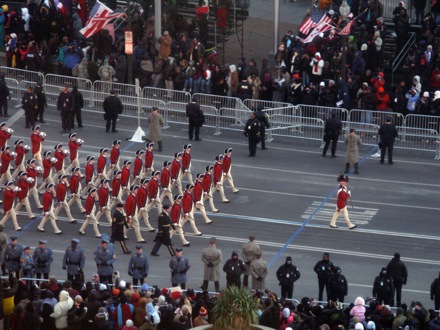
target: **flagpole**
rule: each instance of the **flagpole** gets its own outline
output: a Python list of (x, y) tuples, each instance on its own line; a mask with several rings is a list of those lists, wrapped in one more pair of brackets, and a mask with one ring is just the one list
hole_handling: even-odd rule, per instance
[(278, 49), (278, 43), (280, 42), (279, 37), (279, 0), (274, 0), (274, 54), (276, 54)]
[[(345, 83), (347, 80), (346, 70), (347, 54), (347, 38), (348, 36), (344, 34), (343, 36), (342, 34), (342, 48), (343, 46), (342, 53), (342, 66), (341, 71), (342, 79)], [(348, 6), (347, 0), (343, 0), (343, 2), (340, 7), (339, 9), (342, 19), (345, 24), (347, 24), (347, 18), (350, 13), (351, 10), (349, 4)]]
[[(127, 60), (128, 70), (127, 74), (128, 84), (133, 84), (133, 80), (132, 61), (132, 54), (127, 54)], [(127, 17), (127, 31), (132, 31), (131, 28), (131, 13), (130, 0), (127, 0), (127, 12), (128, 10)], [(137, 41), (138, 40), (134, 41), (137, 42)]]

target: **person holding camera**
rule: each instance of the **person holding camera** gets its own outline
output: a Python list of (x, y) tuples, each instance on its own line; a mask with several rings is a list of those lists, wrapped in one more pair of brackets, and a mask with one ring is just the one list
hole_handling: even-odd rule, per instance
[(311, 79), (314, 84), (317, 85), (322, 81), (322, 76), (324, 65), (324, 61), (321, 57), (321, 56), (320, 52), (316, 52), (313, 58), (310, 63), (310, 67), (312, 67), (312, 72)]

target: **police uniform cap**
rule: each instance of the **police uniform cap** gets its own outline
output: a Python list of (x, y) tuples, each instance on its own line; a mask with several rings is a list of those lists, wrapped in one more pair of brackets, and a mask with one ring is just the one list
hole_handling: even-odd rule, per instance
[(172, 207), (168, 204), (165, 204), (161, 207), (166, 210), (171, 208)]
[(20, 171), (18, 174), (19, 177), (21, 177), (27, 174), (25, 171)]
[(80, 242), (79, 239), (75, 238), (72, 238), (71, 241), (73, 243), (77, 243), (78, 244)]
[(121, 144), (121, 140), (114, 140), (112, 143), (113, 146)]
[(137, 245), (134, 247), (138, 250), (141, 250), (142, 248), (142, 246), (141, 245)]
[(211, 244), (215, 244), (217, 241), (218, 240), (214, 237), (212, 237), (209, 239), (209, 243)]
[(184, 145), (183, 148), (185, 150), (189, 149), (193, 146), (190, 144), (186, 145)]
[(136, 156), (140, 155), (145, 153), (145, 151), (143, 150), (137, 150), (136, 152)]
[(229, 148), (225, 149), (225, 154), (232, 152), (233, 149), (232, 148)]
[(12, 236), (11, 239), (11, 241), (15, 241), (19, 238), (16, 236)]
[(109, 241), (108, 238), (102, 238), (101, 241), (101, 243), (107, 243), (108, 245)]
[(36, 125), (37, 126), (32, 126), (31, 130), (32, 128), (32, 132), (33, 131), (41, 129), (40, 128), (40, 126)]
[(76, 136), (78, 135), (76, 133), (72, 133), (68, 135), (68, 138), (71, 139)]
[(124, 207), (124, 204), (120, 203), (119, 203), (115, 206), (119, 208), (120, 207)]
[(45, 188), (46, 190), (55, 186), (54, 185), (53, 183), (47, 183), (45, 186)]
[(58, 180), (63, 180), (61, 179), (67, 178), (67, 175), (63, 174), (59, 174), (61, 175), (58, 175)]
[(2, 147), (2, 151), (4, 151), (10, 149), (10, 147), (5, 145), (5, 146)]
[(106, 148), (101, 148), (100, 150), (100, 154), (104, 154), (103, 153), (108, 151), (108, 149)]
[(174, 201), (179, 200), (177, 199), (182, 199), (183, 198), (182, 195), (178, 194), (177, 194), (175, 195), (174, 196)]
[(6, 182), (5, 186), (10, 186), (14, 184), (14, 182), (13, 181), (9, 181), (7, 182)]
[(119, 170), (114, 170), (113, 172), (113, 176), (118, 176), (116, 175), (121, 174), (121, 171)]
[(223, 155), (217, 155), (215, 158), (215, 160), (219, 161), (219, 160), (223, 159)]
[(92, 187), (88, 189), (88, 194), (90, 194), (97, 191), (98, 190), (94, 187)]
[(24, 247), (23, 250), (29, 250), (30, 248), (30, 246), (28, 245)]
[(147, 148), (152, 147), (154, 146), (154, 142), (149, 142), (145, 144), (147, 145), (146, 146)]
[(144, 178), (139, 181), (141, 182), (139, 183), (144, 184), (149, 182), (149, 179), (148, 178)]
[(184, 250), (181, 248), (176, 248), (175, 251), (177, 252), (181, 252)]
[(130, 160), (126, 160), (123, 162), (124, 166), (132, 163)]
[(130, 189), (132, 191), (140, 188), (139, 187), (138, 185), (133, 185), (135, 186), (131, 186)]
[(185, 189), (186, 187), (186, 191), (187, 190), (194, 188), (194, 185), (189, 183), (187, 183)]
[(102, 180), (100, 181), (102, 185), (109, 182), (111, 180), (107, 179), (103, 178), (104, 179), (100, 179)]
[(204, 170), (209, 171), (213, 169), (213, 166), (211, 165), (209, 165), (204, 168), (206, 169)]
[(337, 181), (339, 182), (346, 181), (344, 182), (349, 182), (349, 177), (346, 175), (342, 174), (338, 176)]
[(93, 156), (87, 156), (86, 159), (87, 162), (95, 159), (95, 157)]
[(14, 144), (16, 146), (22, 143), (23, 143), (25, 142), (21, 139), (19, 139), (15, 141)]
[(71, 172), (74, 173), (78, 171), (80, 171), (80, 167), (75, 167), (71, 169)]
[(47, 240), (39, 240), (39, 244), (47, 244)]
[(6, 122), (1, 122), (0, 125), (0, 127), (2, 127), (6, 126)]

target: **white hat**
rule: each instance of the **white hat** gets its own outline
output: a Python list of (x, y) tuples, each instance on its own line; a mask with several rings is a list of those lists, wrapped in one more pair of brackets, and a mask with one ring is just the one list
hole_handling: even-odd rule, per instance
[(356, 322), (355, 329), (356, 330), (364, 330), (364, 327), (362, 323), (358, 322), (357, 324)]
[(134, 324), (132, 320), (129, 319), (127, 320), (125, 325), (128, 327), (130, 327), (134, 326)]
[(324, 87), (325, 86), (325, 82), (321, 81), (323, 82), (320, 82), (320, 86)]
[(423, 97), (430, 97), (429, 93), (430, 92), (426, 91), (423, 93)]

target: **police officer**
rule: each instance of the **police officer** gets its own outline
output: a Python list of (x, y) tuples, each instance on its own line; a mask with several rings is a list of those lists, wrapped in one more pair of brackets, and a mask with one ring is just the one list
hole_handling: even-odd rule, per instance
[(49, 279), (50, 267), (53, 260), (53, 253), (51, 249), (46, 246), (47, 242), (46, 240), (40, 240), (39, 245), (34, 251), (33, 255), (33, 259), (36, 267), (35, 270), (36, 274), (36, 278), (39, 279), (43, 276), (44, 279)]
[(79, 287), (83, 273), (83, 269), (85, 264), (85, 252), (83, 248), (79, 244), (79, 240), (74, 237), (71, 241), (71, 245), (66, 248), (65, 253), (63, 259), (63, 263), (62, 267), (65, 271), (67, 268), (67, 279), (72, 282), (74, 287), (77, 288)]
[(8, 237), (6, 233), (4, 233), (4, 225), (2, 224), (0, 224), (0, 260), (2, 272), (2, 275), (5, 276), (7, 275), (6, 271), (5, 256), (5, 251), (8, 244)]
[(397, 128), (393, 125), (391, 117), (387, 117), (384, 124), (379, 128), (379, 134), (380, 138), (379, 147), (381, 150), (381, 155), (380, 164), (384, 164), (384, 159), (387, 148), (388, 150), (388, 162), (391, 166), (393, 163), (393, 145), (396, 138), (398, 134)]
[(169, 204), (163, 205), (163, 209), (158, 218), (158, 232), (155, 239), (155, 244), (150, 254), (154, 256), (159, 256), (158, 252), (162, 244), (166, 246), (171, 256), (174, 256), (175, 254), (174, 248), (173, 248), (170, 235), (170, 228), (172, 225), (172, 221), (169, 215), (171, 208)]
[(262, 150), (266, 150), (267, 149), (265, 145), (265, 137), (266, 129), (269, 129), (270, 127), (268, 116), (262, 109), (258, 109), (256, 112), (256, 118), (259, 120), (260, 124), (260, 130), (261, 146)]
[(35, 93), (34, 94), (33, 89), (30, 85), (26, 91), (23, 95), (21, 102), (21, 105), (25, 113), (25, 120), (26, 128), (30, 128), (30, 127), (35, 125), (35, 120), (38, 107), (37, 97)]
[(193, 97), (190, 103), (187, 104), (186, 109), (186, 115), (189, 119), (189, 125), (188, 132), (190, 141), (191, 140), (193, 140), (193, 136), (195, 136), (195, 141), (200, 141), (199, 134), (200, 128), (203, 123), (204, 119), (204, 116), (199, 104), (198, 104), (196, 99)]
[(247, 139), (248, 137), (249, 151), (249, 157), (255, 157), (256, 153), (256, 148), (261, 139), (260, 134), (261, 136), (260, 130), (261, 124), (259, 120), (257, 119), (256, 114), (255, 112), (252, 112), (249, 119), (247, 121), (244, 130), (244, 134)]
[(250, 234), (249, 235), (249, 242), (243, 245), (242, 252), (242, 257), (245, 264), (245, 270), (243, 280), (243, 287), (247, 288), (248, 286), (248, 281), (250, 273), (249, 272), (249, 267), (251, 263), (255, 257), (256, 253), (261, 253), (261, 250), (259, 246), (255, 241), (256, 236), (254, 236), (256, 235), (252, 233)]
[[(42, 123), (46, 123), (44, 120), (44, 109), (47, 108), (47, 100), (45, 92), (43, 87), (43, 83), (40, 79), (36, 84), (35, 89), (34, 87), (34, 92), (37, 97), (38, 111), (37, 109), (35, 121), (39, 120), (39, 122)], [(39, 119), (38, 118), (39, 115)]]
[(96, 248), (95, 255), (95, 261), (97, 265), (97, 272), (99, 276), (100, 283), (112, 284), (113, 266), (114, 261), (115, 262), (116, 258), (114, 249), (113, 244), (109, 245), (109, 241), (107, 237), (103, 237), (101, 241), (101, 245)]
[(238, 258), (238, 253), (235, 249), (231, 254), (231, 258), (227, 260), (223, 267), (223, 271), (226, 273), (227, 287), (235, 286), (239, 288), (241, 287), (241, 276), (245, 271), (246, 269), (244, 263), (241, 259)]
[(330, 278), (334, 269), (334, 266), (332, 262), (330, 262), (329, 257), (329, 253), (324, 253), (323, 256), (322, 260), (318, 261), (314, 267), (314, 270), (318, 277), (319, 289), (319, 296), (318, 300), (321, 301), (323, 300), (323, 293), (324, 287), (326, 288), (327, 300), (331, 299), (330, 294), (330, 288), (329, 284)]
[(336, 117), (336, 113), (332, 111), (331, 115), (331, 119), (330, 117), (326, 122), (325, 127), (324, 141), (325, 143), (323, 151), (322, 156), (325, 157), (331, 141), (332, 144), (331, 151), (331, 157), (334, 158), (336, 157), (335, 153), (336, 151), (337, 143), (342, 130), (342, 122), (337, 118)]
[(379, 304), (383, 304), (390, 305), (393, 299), (394, 290), (394, 286), (393, 281), (389, 276), (385, 267), (383, 267), (380, 272), (379, 276), (376, 277), (373, 285), (373, 289), (372, 293), (374, 298), (375, 298)]
[(171, 257), (169, 265), (171, 272), (171, 281), (173, 287), (180, 285), (181, 288), (185, 290), (186, 288), (187, 276), (187, 272), (190, 268), (190, 264), (188, 259), (185, 255), (184, 257), (182, 248), (176, 248), (176, 255)]
[(108, 133), (110, 130), (110, 125), (113, 133), (119, 132), (116, 129), (116, 124), (119, 114), (122, 114), (123, 110), (123, 105), (121, 101), (117, 95), (116, 96), (116, 92), (113, 88), (110, 92), (110, 96), (106, 97), (103, 103), (103, 109), (105, 114), (106, 126), (106, 132)]
[(149, 260), (147, 254), (142, 252), (142, 245), (136, 245), (136, 253), (133, 253), (128, 264), (128, 276), (132, 276), (133, 282), (132, 280), (133, 285), (143, 284), (145, 279), (148, 275), (149, 269)]
[(5, 250), (5, 258), (6, 268), (9, 273), (15, 272), (15, 276), (19, 276), (20, 267), (21, 267), (20, 263), (20, 259), (23, 253), (23, 249), (22, 245), (18, 244), (18, 239), (16, 236), (12, 236), (14, 237), (11, 237), (11, 241), (7, 246)]
[(291, 299), (293, 297), (294, 283), (299, 279), (301, 275), (297, 267), (292, 264), (292, 258), (288, 255), (284, 264), (279, 267), (276, 273), (279, 284), (281, 287), (281, 298), (287, 298)]
[(111, 241), (112, 245), (115, 241), (119, 241), (124, 254), (131, 254), (131, 251), (128, 250), (125, 243), (124, 232), (124, 227), (128, 229), (129, 226), (128, 226), (124, 212), (124, 206), (121, 202), (116, 205), (116, 209), (113, 215), (112, 222), (112, 231), (110, 243)]
[[(30, 246), (25, 246), (23, 249), (23, 253), (20, 259), (21, 269), (21, 277), (26, 279), (33, 278), (35, 267), (34, 261), (31, 252)], [(30, 280), (26, 280), (27, 287), (30, 288), (32, 281)]]
[(392, 306), (394, 306), (394, 294), (395, 292), (396, 298), (397, 307), (401, 307), (401, 301), (402, 285), (406, 285), (408, 274), (406, 265), (401, 261), (400, 257), (400, 253), (396, 252), (394, 255), (394, 258), (391, 259), (387, 266), (387, 272), (393, 281), (394, 286), (394, 290), (392, 302)]
[(348, 294), (348, 284), (346, 279), (344, 275), (341, 274), (341, 268), (336, 266), (334, 268), (334, 272), (331, 277), (330, 282), (331, 300), (335, 302), (337, 301), (341, 303), (343, 303), (346, 295)]

